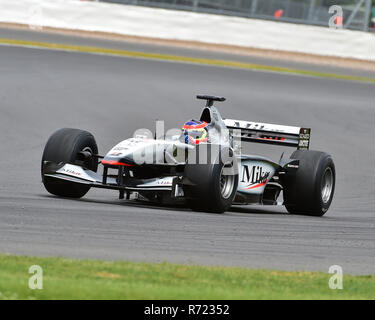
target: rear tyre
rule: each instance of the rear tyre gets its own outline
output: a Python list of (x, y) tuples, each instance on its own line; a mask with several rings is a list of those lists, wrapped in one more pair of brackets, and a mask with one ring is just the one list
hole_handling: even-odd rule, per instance
[(335, 186), (335, 166), (331, 156), (325, 152), (302, 150), (296, 150), (290, 158), (299, 160), (299, 167), (295, 175), (287, 176), (284, 187), (284, 199), (286, 208), (289, 213), (302, 215), (319, 216), (323, 216), (329, 208), (333, 198)]
[(92, 154), (98, 154), (98, 148), (93, 135), (86, 131), (75, 129), (65, 128), (59, 130), (52, 134), (47, 143), (43, 152), (41, 170), (42, 168), (42, 178), (44, 186), (49, 193), (59, 196), (74, 198), (81, 198), (90, 190), (90, 186), (56, 179), (49, 177), (45, 177), (43, 174), (43, 170), (46, 160), (57, 164), (60, 163), (67, 163), (79, 165), (95, 172), (97, 171), (98, 163), (95, 157), (85, 160), (81, 160), (78, 155), (80, 151), (86, 151)]
[[(201, 211), (217, 213), (222, 213), (228, 210), (231, 206), (237, 190), (238, 182), (238, 174), (237, 161), (233, 155), (233, 151), (229, 149), (223, 149), (215, 153), (213, 151), (212, 161), (209, 161), (205, 164), (187, 164), (185, 167), (185, 177), (191, 184), (184, 187), (188, 200), (188, 204), (191, 209), (195, 211)], [(199, 147), (200, 151), (203, 149)]]

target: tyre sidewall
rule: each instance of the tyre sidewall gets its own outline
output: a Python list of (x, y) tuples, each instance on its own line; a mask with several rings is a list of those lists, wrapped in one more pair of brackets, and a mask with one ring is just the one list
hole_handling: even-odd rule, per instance
[[(85, 195), (90, 190), (90, 186), (43, 176), (43, 170), (44, 162), (48, 161), (56, 163), (67, 163), (74, 164), (77, 159), (78, 153), (88, 146), (94, 154), (98, 153), (97, 145), (94, 137), (89, 132), (76, 129), (64, 128), (55, 132), (48, 140), (43, 153), (41, 167), (43, 184), (49, 193), (64, 197), (79, 198)], [(98, 164), (95, 159), (91, 159), (89, 163), (87, 163), (87, 169), (97, 172)]]
[[(326, 153), (317, 151), (304, 151), (298, 150), (292, 154), (291, 158), (300, 160), (299, 167), (294, 178), (290, 178), (286, 192), (288, 201), (286, 205), (288, 211), (294, 214), (304, 214), (308, 215), (321, 216), (325, 214), (330, 206), (333, 198), (335, 186), (335, 167), (332, 159), (330, 155)], [(333, 183), (330, 198), (326, 203), (323, 203), (321, 186), (324, 175), (327, 168), (331, 168), (333, 175)]]
[[(187, 164), (185, 168), (185, 176), (193, 185), (185, 187), (188, 199), (189, 206), (194, 210), (221, 213), (229, 209), (237, 191), (238, 181), (237, 162), (231, 150), (220, 150), (216, 155), (216, 157), (213, 163), (205, 164)], [(223, 167), (228, 161), (232, 161), (232, 166), (234, 177), (234, 184), (233, 189), (229, 197), (225, 198), (222, 196), (220, 184), (220, 177)]]
[[(318, 167), (316, 172), (315, 183), (315, 188), (314, 192), (315, 198), (315, 209), (319, 214), (324, 215), (327, 211), (332, 203), (335, 187), (335, 167), (332, 159), (327, 153), (320, 159)], [(333, 182), (331, 194), (329, 200), (325, 203), (322, 198), (322, 194), (321, 186), (324, 175), (327, 168), (331, 168), (333, 175)]]

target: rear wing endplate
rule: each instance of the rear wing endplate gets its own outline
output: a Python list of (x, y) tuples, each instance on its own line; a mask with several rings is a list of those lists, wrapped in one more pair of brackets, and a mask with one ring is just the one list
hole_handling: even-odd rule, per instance
[(241, 141), (269, 144), (293, 147), (295, 147), (299, 150), (309, 150), (311, 128), (306, 128), (260, 123), (229, 119), (225, 119), (224, 122), (228, 129), (233, 132), (234, 138), (241, 138)]

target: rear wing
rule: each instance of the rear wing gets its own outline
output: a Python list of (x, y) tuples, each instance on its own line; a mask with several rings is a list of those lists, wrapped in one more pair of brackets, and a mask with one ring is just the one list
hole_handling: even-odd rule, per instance
[(239, 138), (239, 134), (242, 141), (277, 145), (295, 147), (299, 150), (309, 150), (311, 129), (307, 128), (261, 123), (259, 123), (229, 119), (225, 119), (224, 122), (228, 129), (233, 132), (235, 138)]

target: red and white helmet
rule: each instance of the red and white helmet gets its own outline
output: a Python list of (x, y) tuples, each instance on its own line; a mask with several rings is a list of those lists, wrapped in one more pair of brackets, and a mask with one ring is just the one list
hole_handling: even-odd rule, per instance
[(192, 120), (185, 122), (185, 123), (182, 129), (183, 130), (185, 143), (196, 145), (197, 145), (203, 142), (207, 142), (208, 140), (208, 133), (207, 126), (208, 128), (208, 123), (203, 121), (197, 120)]

